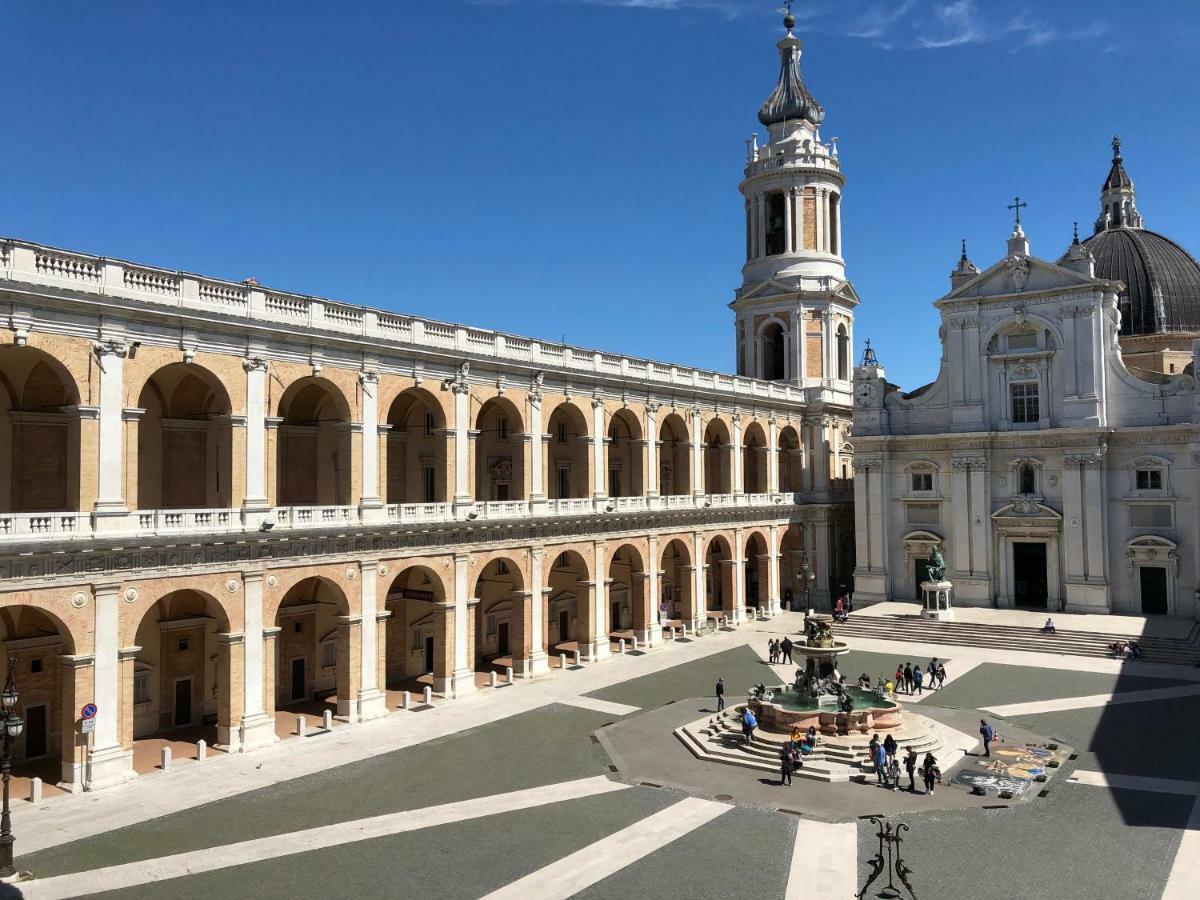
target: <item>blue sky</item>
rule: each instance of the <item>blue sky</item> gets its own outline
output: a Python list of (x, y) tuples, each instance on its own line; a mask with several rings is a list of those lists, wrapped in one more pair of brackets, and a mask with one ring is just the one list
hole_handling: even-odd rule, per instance
[[(744, 142), (776, 77), (780, 17), (772, 0), (402, 0), (388, 3), (24, 4), (6, 6), (5, 166), (0, 193), (0, 234), (232, 278), (254, 277), (272, 286), (643, 356), (729, 370), (734, 360), (730, 301), (742, 264), (740, 177)], [(838, 136), (847, 183), (843, 227), (849, 274), (862, 296), (855, 338), (872, 337), (893, 381), (910, 388), (934, 377), (939, 353), (932, 300), (944, 292), (963, 236), (981, 267), (999, 258), (1012, 220), (1004, 207), (1017, 192), (1029, 202), (1024, 218), (1035, 254), (1054, 259), (1066, 247), (1075, 218), (1090, 232), (1114, 130), (1120, 132), (1147, 224), (1200, 253), (1200, 189), (1195, 148), (1200, 142), (1200, 11), (1194, 2), (830, 0), (796, 5), (806, 81), (828, 111), (823, 136)]]

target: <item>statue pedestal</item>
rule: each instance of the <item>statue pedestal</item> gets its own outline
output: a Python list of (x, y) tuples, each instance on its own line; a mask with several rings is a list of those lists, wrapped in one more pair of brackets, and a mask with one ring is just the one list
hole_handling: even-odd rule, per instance
[(953, 584), (945, 580), (925, 582), (921, 584), (923, 603), (922, 617), (937, 620), (954, 620), (954, 614), (951, 599)]

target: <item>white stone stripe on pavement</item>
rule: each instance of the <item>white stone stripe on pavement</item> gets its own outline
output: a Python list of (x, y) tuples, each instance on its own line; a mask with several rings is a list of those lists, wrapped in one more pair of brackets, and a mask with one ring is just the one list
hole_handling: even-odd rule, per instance
[(998, 716), (1007, 717), (1078, 709), (1095, 708), (1110, 705), (1147, 702), (1200, 695), (1200, 685), (1181, 685), (1172, 687), (1132, 691), (1125, 691), (1083, 696), (1061, 698), (1041, 701), (1032, 701), (984, 708)]
[(573, 896), (714, 819), (731, 809), (731, 805), (695, 798), (688, 798), (635, 823), (516, 881), (486, 896), (483, 900), (556, 900)]
[(852, 900), (856, 895), (857, 867), (858, 863), (857, 826), (853, 823), (831, 824), (802, 819), (798, 820), (785, 900)]
[(1200, 782), (1115, 774), (1092, 771), (1076, 771), (1067, 782), (1093, 786), (1193, 796), (1198, 798), (1194, 801), (1179, 847), (1176, 852), (1161, 900), (1193, 900), (1196, 895), (1196, 887), (1200, 882)]
[(926, 686), (924, 693), (915, 697), (906, 696), (905, 703), (918, 703), (929, 697), (935, 696), (942, 687), (948, 685), (972, 671), (981, 664), (980, 660), (960, 662), (956, 659), (950, 659), (950, 664), (947, 669), (947, 677), (944, 684), (940, 685), (937, 689), (931, 689)]
[(574, 696), (557, 701), (563, 704), (608, 714), (621, 716), (640, 711), (639, 707), (583, 696)]
[(21, 883), (21, 890), (26, 900), (55, 900), (106, 891), (112, 891), (280, 857), (321, 850), (340, 845), (623, 790), (631, 787), (600, 776), (355, 820), (169, 856)]
[(1072, 783), (1090, 786), (1195, 796), (1200, 795), (1200, 782), (1142, 776), (1115, 774), (1086, 770), (1078, 770), (1067, 779), (1067, 783)]

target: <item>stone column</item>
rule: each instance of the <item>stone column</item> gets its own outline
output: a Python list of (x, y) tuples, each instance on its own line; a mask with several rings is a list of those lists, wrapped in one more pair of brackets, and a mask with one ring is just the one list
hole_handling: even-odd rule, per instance
[(662, 618), (660, 612), (661, 594), (660, 581), (661, 571), (658, 567), (658, 540), (657, 535), (651, 534), (648, 538), (648, 555), (646, 577), (644, 588), (649, 609), (648, 624), (647, 644), (652, 647), (661, 643), (662, 635)]
[(86, 736), (80, 733), (79, 710), (88, 697), (92, 696), (94, 680), (94, 656), (89, 655), (65, 656), (60, 657), (62, 685), (61, 702), (61, 778), (56, 787), (71, 793), (81, 792), (86, 786)]
[(358, 709), (360, 718), (365, 720), (386, 715), (386, 695), (378, 679), (380, 648), (378, 644), (378, 629), (376, 625), (380, 608), (378, 596), (378, 560), (359, 560), (361, 632), (360, 674), (358, 696)]
[(732, 493), (739, 496), (744, 494), (744, 459), (741, 420), (740, 414), (734, 413), (732, 417), (731, 442), (732, 464)]
[(455, 508), (470, 507), (473, 503), (469, 440), (470, 420), (470, 386), (463, 380), (457, 380), (450, 383), (454, 396), (454, 422), (455, 494), (453, 503)]
[[(469, 572), (470, 554), (457, 552), (454, 556), (454, 621), (453, 646), (454, 672), (448, 690), (454, 697), (462, 697), (475, 691), (474, 667), (468, 633), (470, 619)], [(447, 634), (447, 640), (451, 640), (451, 635)]]
[(645, 406), (646, 414), (646, 462), (644, 482), (645, 486), (645, 497), (657, 497), (660, 493), (660, 480), (659, 443), (657, 439), (657, 415), (660, 405), (655, 402), (647, 402)]
[(775, 494), (780, 493), (779, 472), (779, 455), (778, 438), (779, 430), (777, 420), (773, 415), (768, 418), (766, 464), (767, 469), (766, 488), (768, 493)]
[(379, 440), (377, 399), (379, 378), (378, 372), (361, 370), (358, 377), (362, 387), (361, 488), (360, 511), (364, 523), (381, 522), (385, 519), (384, 506), (380, 492)]
[(705, 571), (707, 567), (704, 554), (703, 537), (699, 532), (693, 532), (693, 619), (689, 624), (692, 629), (707, 618), (707, 596)]
[(1086, 517), (1084, 507), (1084, 490), (1082, 466), (1086, 458), (1086, 454), (1066, 454), (1063, 458), (1063, 539), (1064, 544), (1063, 573), (1066, 584), (1066, 599), (1069, 605), (1075, 598), (1075, 588), (1082, 582), (1086, 582), (1085, 565)]
[(757, 210), (756, 215), (758, 226), (757, 255), (760, 258), (766, 256), (766, 226), (767, 212), (765, 198), (761, 194), (756, 197)]
[(824, 251), (826, 242), (825, 233), (825, 225), (823, 213), (825, 194), (825, 190), (817, 187), (814, 191), (814, 222), (815, 244), (814, 249), (818, 252)]
[(784, 191), (785, 217), (785, 252), (790, 253), (795, 252), (793, 221), (793, 211), (795, 199), (795, 192), (792, 187)]
[(351, 616), (335, 616), (334, 620), (337, 626), (336, 679), (337, 703), (337, 717), (345, 722), (353, 723), (359, 720), (359, 705), (358, 700), (361, 659), (361, 632), (362, 618), (360, 614)]
[(809, 560), (812, 574), (818, 576), (811, 583), (810, 599), (813, 606), (818, 609), (825, 610), (829, 608), (830, 591), (829, 580), (832, 558), (830, 536), (830, 524), (826, 522), (816, 522), (811, 529), (805, 529), (813, 532), (813, 543), (810, 549)]
[(263, 699), (263, 705), (264, 713), (270, 723), (272, 741), (276, 740), (274, 732), (277, 690), (277, 667), (278, 637), (281, 632), (281, 626), (263, 627), (263, 682), (264, 686)]
[(549, 673), (549, 660), (545, 650), (547, 624), (545, 620), (545, 595), (546, 591), (543, 565), (544, 561), (544, 547), (533, 547), (528, 552), (528, 560), (530, 577), (529, 646), (529, 655), (523, 673), (527, 678)]
[(98, 708), (95, 730), (91, 739), (87, 782), (92, 790), (111, 786), (133, 777), (132, 754), (123, 747), (121, 741), (120, 665), (119, 584), (111, 583), (93, 586), (95, 610), (94, 633), (95, 648), (94, 681), (92, 697)]
[(793, 365), (793, 369), (789, 373), (789, 380), (798, 385), (806, 377), (807, 353), (804, 330), (804, 311), (801, 307), (797, 307), (792, 311), (791, 322), (791, 341), (793, 349), (789, 357), (789, 365)]
[(971, 459), (955, 458), (951, 460), (952, 466), (952, 498), (951, 496), (954, 571), (961, 576), (971, 574), (970, 501)]
[(94, 349), (100, 370), (99, 385), (100, 408), (98, 438), (98, 495), (95, 506), (96, 530), (120, 530), (126, 520), (127, 509), (123, 491), (124, 458), (123, 383), (123, 366), (129, 347), (124, 341), (110, 340), (94, 343)]
[(592, 411), (591, 442), (593, 498), (598, 501), (607, 498), (606, 481), (605, 443), (606, 439), (604, 409), (603, 401), (597, 398), (591, 401)]
[(244, 652), (244, 635), (240, 633), (218, 633), (216, 637), (218, 648), (218, 693), (217, 746), (224, 747), (227, 752), (238, 752), (242, 750), (240, 726), (243, 718), (244, 682), (245, 657)]
[(744, 548), (744, 531), (738, 527), (734, 531), (734, 544), (731, 563), (733, 568), (732, 586), (733, 590), (733, 620), (735, 624), (742, 624), (746, 618), (745, 571)]
[(607, 603), (608, 593), (607, 586), (609, 582), (605, 565), (605, 543), (600, 541), (593, 541), (593, 589), (591, 598), (592, 612), (589, 618), (592, 626), (584, 637), (588, 643), (588, 658), (594, 661), (602, 661), (610, 657), (610, 646)]
[(531, 442), (530, 447), (530, 504), (544, 504), (546, 498), (545, 475), (545, 440), (542, 404), (543, 397), (540, 387), (534, 386), (529, 392), (530, 421), (529, 430)]
[(701, 414), (701, 409), (697, 406), (691, 409), (691, 469), (692, 491), (694, 497), (704, 494), (703, 449), (703, 438)]
[(242, 362), (247, 381), (245, 454), (245, 496), (243, 502), (243, 520), (248, 527), (255, 528), (265, 519), (269, 504), (266, 480), (266, 446), (267, 442), (266, 425), (266, 394), (267, 362), (260, 358), (248, 358)]
[(781, 611), (781, 581), (779, 543), (779, 526), (772, 524), (769, 528), (768, 569), (768, 594), (769, 610), (772, 615), (778, 615)]
[(241, 732), (241, 747), (244, 751), (271, 744), (276, 740), (273, 717), (266, 714), (265, 676), (266, 671), (262, 600), (264, 576), (262, 572), (243, 572), (242, 576), (244, 597), (243, 690)]

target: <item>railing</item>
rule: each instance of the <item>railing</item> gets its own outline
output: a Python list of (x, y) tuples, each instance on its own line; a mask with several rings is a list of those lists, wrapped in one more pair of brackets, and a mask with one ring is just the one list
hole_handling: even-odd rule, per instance
[(651, 510), (696, 510), (714, 508), (747, 507), (767, 508), (804, 502), (807, 495), (787, 493), (758, 493), (742, 495), (722, 494), (615, 497), (597, 504), (592, 498), (567, 498), (535, 503), (527, 501), (492, 501), (469, 504), (432, 503), (390, 504), (373, 510), (348, 505), (276, 506), (264, 512), (221, 508), (137, 510), (122, 515), (74, 512), (0, 513), (0, 544), (62, 540), (78, 540), (107, 536), (154, 536), (224, 534), (264, 531), (352, 527), (391, 523), (437, 524), (458, 521), (486, 521), (588, 514), (602, 516), (614, 511), (623, 513)]
[(177, 271), (54, 249), (26, 242), (0, 239), (0, 279), (10, 279), (137, 301), (163, 307), (183, 307), (206, 310), (228, 317), (355, 334), (383, 344), (429, 346), (476, 355), (650, 383), (675, 385), (743, 397), (799, 404), (808, 400), (807, 391), (785, 383), (765, 381), (536, 340), (473, 327), (428, 320), (271, 289), (252, 283), (228, 282)]

